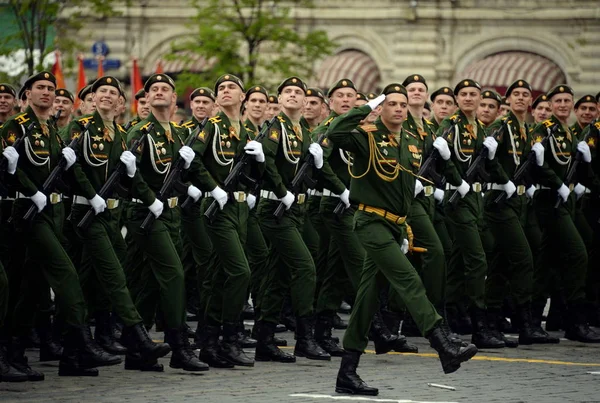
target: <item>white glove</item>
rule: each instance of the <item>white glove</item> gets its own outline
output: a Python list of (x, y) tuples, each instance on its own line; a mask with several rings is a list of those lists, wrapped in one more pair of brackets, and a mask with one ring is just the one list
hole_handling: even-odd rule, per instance
[(526, 194), (529, 199), (533, 199), (535, 193), (537, 189), (534, 185), (532, 185), (526, 190)]
[(12, 175), (16, 172), (17, 165), (19, 157), (19, 155), (15, 148), (11, 146), (9, 146), (4, 149), (3, 154), (6, 159), (7, 159), (7, 172)]
[(512, 197), (516, 190), (516, 187), (513, 182), (509, 180), (506, 184), (502, 185), (504, 186), (504, 190), (506, 193), (508, 198)]
[(41, 212), (45, 207), (47, 203), (47, 196), (38, 190), (31, 198), (32, 202), (37, 206), (38, 210), (38, 212)]
[(157, 218), (162, 214), (164, 206), (162, 202), (158, 199), (155, 199), (155, 201), (147, 208), (154, 214), (155, 218)]
[(443, 160), (447, 160), (450, 159), (451, 154), (448, 145), (447, 141), (443, 138), (439, 137), (434, 141), (433, 145), (439, 152), (439, 153)]
[(577, 145), (577, 150), (582, 154), (584, 162), (590, 163), (591, 161), (591, 154), (590, 149), (587, 143), (583, 141), (580, 141)]
[(579, 183), (574, 187), (574, 192), (576, 195), (578, 201), (582, 196), (584, 194), (585, 194), (586, 189), (587, 188)]
[(320, 145), (316, 143), (311, 143), (308, 150), (309, 150), (310, 154), (312, 154), (314, 158), (314, 162), (315, 166), (317, 169), (321, 169), (323, 165), (323, 151)]
[(340, 196), (340, 200), (345, 204), (346, 208), (349, 208), (350, 206), (349, 195), (350, 193), (348, 189), (345, 189)]
[(136, 167), (136, 157), (129, 151), (125, 151), (121, 154), (120, 159), (120, 160), (126, 167), (127, 175), (131, 178), (133, 178), (135, 174), (137, 168)]
[(250, 155), (254, 156), (255, 160), (260, 163), (261, 163), (265, 161), (265, 156), (263, 150), (262, 144), (256, 141), (252, 140), (253, 141), (248, 142), (244, 148), (245, 152)]
[(385, 100), (386, 96), (383, 94), (382, 94), (377, 97), (376, 98), (369, 101), (368, 101), (366, 105), (367, 105), (373, 110), (376, 108)]
[(439, 203), (442, 203), (444, 198), (444, 192), (442, 189), (436, 188), (433, 195), (435, 200)]
[(76, 161), (76, 155), (73, 149), (69, 147), (66, 147), (62, 149), (62, 154), (66, 161), (67, 161), (67, 166), (66, 164), (65, 170), (68, 170)]
[(88, 200), (94, 211), (96, 215), (97, 215), (105, 211), (107, 205), (105, 201), (102, 197), (97, 194), (91, 199), (88, 199)]
[(193, 185), (190, 185), (187, 190), (187, 194), (196, 202), (199, 200), (202, 195), (202, 192), (198, 188)]
[(210, 192), (212, 197), (218, 202), (221, 210), (223, 210), (224, 207), (228, 200), (228, 196), (226, 192), (218, 186)]
[(536, 162), (538, 166), (542, 166), (544, 162), (544, 154), (545, 150), (542, 144), (540, 143), (535, 143), (532, 147), (532, 151), (535, 152), (536, 160)]
[(559, 189), (558, 190), (557, 189), (558, 193), (563, 200), (565, 202), (566, 202), (568, 198), (570, 193), (570, 189), (563, 183)]
[(280, 201), (283, 202), (286, 207), (286, 210), (289, 210), (295, 200), (295, 198), (293, 194), (291, 192), (287, 191), (286, 195), (282, 198), (281, 197)]
[(179, 154), (185, 161), (184, 169), (189, 169), (193, 160), (195, 156), (195, 152), (188, 146), (184, 146), (179, 150)]
[(423, 190), (424, 188), (420, 180), (416, 179), (415, 184), (414, 195), (415, 199), (419, 193), (420, 194)]
[(246, 201), (249, 207), (249, 210), (251, 210), (255, 207), (256, 203), (256, 196), (252, 194), (248, 194)]
[(487, 136), (489, 137), (486, 137), (483, 143), (483, 144), (488, 150), (488, 157), (489, 161), (494, 159), (498, 144), (496, 140), (491, 136)]
[(461, 184), (457, 189), (462, 199), (468, 193), (470, 189), (470, 186), (464, 179)]
[(402, 254), (407, 254), (409, 249), (409, 243), (407, 239), (405, 237), (402, 242), (401, 249), (401, 251), (404, 253)]

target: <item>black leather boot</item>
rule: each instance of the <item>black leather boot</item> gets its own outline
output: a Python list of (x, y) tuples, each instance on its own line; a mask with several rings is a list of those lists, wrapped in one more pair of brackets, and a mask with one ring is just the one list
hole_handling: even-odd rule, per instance
[(418, 347), (408, 342), (405, 336), (399, 333), (401, 319), (402, 315), (398, 313), (386, 310), (381, 312), (381, 316), (383, 319), (385, 325), (390, 332), (390, 334), (397, 337), (397, 341), (394, 343), (393, 350), (397, 352), (404, 353), (418, 353)]
[(246, 301), (244, 304), (242, 311), (242, 318), (245, 319), (253, 319), (255, 316), (255, 310), (253, 306), (248, 303), (250, 302)]
[(530, 303), (525, 303), (516, 307), (516, 311), (519, 328), (519, 343), (523, 345), (540, 344), (552, 344), (559, 343), (559, 339), (550, 335), (540, 327), (534, 327)]
[(98, 367), (116, 365), (120, 364), (122, 360), (119, 356), (110, 354), (98, 345), (92, 337), (90, 328), (86, 325), (72, 327), (68, 332), (72, 332), (78, 341), (77, 350), (79, 357), (79, 363), (82, 368), (94, 368)]
[(140, 353), (129, 350), (128, 351), (125, 357), (124, 370), (138, 370), (144, 372), (164, 372), (164, 366), (158, 363), (157, 359), (149, 360), (143, 360)]
[(480, 349), (483, 348), (504, 348), (505, 345), (504, 341), (497, 339), (491, 332), (488, 326), (486, 318), (486, 314), (484, 310), (479, 308), (473, 307), (472, 310), (472, 317), (471, 319), (473, 327), (471, 342)]
[(333, 323), (333, 314), (324, 312), (318, 316), (315, 325), (314, 336), (317, 343), (328, 353), (332, 356), (342, 357), (344, 354), (344, 349), (339, 346), (331, 339)]
[(296, 357), (293, 355), (285, 353), (276, 346), (273, 340), (273, 337), (276, 325), (272, 323), (262, 321), (258, 321), (255, 325), (257, 329), (256, 331), (257, 337), (257, 344), (255, 356), (255, 361), (273, 361), (285, 363), (291, 363), (296, 362)]
[(189, 338), (195, 339), (195, 332), (185, 321), (182, 326), (183, 326), (184, 330), (184, 334)]
[(247, 356), (241, 347), (238, 333), (239, 325), (235, 323), (223, 323), (223, 339), (219, 351), (219, 358), (220, 358), (234, 365), (250, 367), (254, 367), (254, 360), (248, 357)]
[(25, 373), (18, 370), (12, 366), (9, 362), (7, 358), (6, 352), (3, 346), (0, 346), (0, 382), (22, 382), (28, 380), (28, 375)]
[(219, 343), (220, 326), (212, 325), (205, 325), (203, 328), (203, 332), (204, 338), (203, 347), (200, 352), (199, 356), (202, 361), (206, 363), (211, 367), (216, 368), (233, 368), (234, 365), (220, 357), (219, 352), (220, 348)]
[(191, 371), (195, 372), (200, 371), (205, 371), (209, 370), (209, 366), (198, 359), (190, 345), (185, 328), (182, 326), (179, 328), (170, 328), (165, 331), (165, 336), (171, 346), (172, 352), (170, 363), (170, 368), (181, 369), (187, 371)]
[(541, 299), (539, 300), (532, 300), (531, 305), (532, 319), (532, 323), (533, 327), (537, 328), (541, 328), (542, 324), (542, 318), (544, 309), (546, 305), (546, 299)]
[(383, 320), (381, 312), (377, 311), (374, 315), (371, 325), (370, 332), (370, 337), (374, 343), (376, 354), (386, 354), (394, 349), (398, 340), (398, 336), (391, 333), (385, 324)]
[(289, 329), (282, 323), (277, 324), (275, 327), (275, 333), (281, 333), (285, 332), (289, 330), (291, 331), (295, 331), (295, 319), (296, 318), (290, 317), (290, 320), (293, 320), (293, 325), (294, 327)]
[(430, 342), (431, 347), (435, 349), (438, 353), (443, 370), (446, 374), (454, 372), (459, 369), (462, 362), (465, 362), (472, 358), (478, 351), (476, 345), (470, 344), (465, 347), (451, 341), (447, 332), (444, 327), (440, 324), (433, 329), (427, 336), (427, 337)]
[(29, 381), (42, 381), (46, 378), (44, 374), (31, 368), (28, 364), (28, 359), (25, 355), (25, 345), (28, 344), (27, 336), (23, 336), (19, 337), (13, 337), (8, 352), (8, 356), (10, 365), (20, 372), (26, 374)]
[(506, 347), (511, 348), (515, 348), (519, 345), (518, 341), (507, 338), (501, 330), (501, 322), (506, 319), (503, 315), (501, 309), (496, 309), (488, 308), (487, 314), (489, 331), (496, 339), (503, 341)]
[[(81, 347), (85, 345), (85, 340), (89, 337), (91, 340), (91, 333), (86, 325), (88, 335), (84, 337), (81, 333), (81, 329), (74, 327), (68, 328), (64, 338), (63, 352), (59, 364), (59, 376), (98, 376), (98, 370), (91, 364), (90, 360), (86, 358), (82, 361)], [(107, 354), (100, 347), (96, 346), (103, 354)]]
[(94, 338), (97, 344), (110, 354), (119, 355), (124, 355), (128, 350), (119, 342), (114, 337), (113, 329), (111, 325), (110, 312), (106, 311), (95, 312), (95, 325)]
[(347, 321), (343, 320), (337, 313), (335, 313), (332, 318), (332, 322), (333, 328), (339, 330), (343, 330), (347, 329), (348, 325)]
[(470, 316), (469, 312), (464, 304), (460, 303), (457, 305), (458, 309), (458, 331), (457, 333), (462, 335), (466, 334), (470, 334), (474, 325), (472, 322), (472, 316)]
[(585, 309), (585, 303), (582, 301), (568, 303), (568, 321), (565, 332), (565, 338), (575, 341), (586, 343), (600, 343), (600, 335), (589, 328), (587, 321)]
[(294, 355), (301, 357), (305, 357), (309, 359), (318, 360), (331, 360), (331, 356), (316, 343), (313, 333), (314, 319), (310, 316), (305, 316), (303, 317), (297, 317), (296, 321), (297, 325), (296, 336), (297, 336), (297, 340), (294, 351)]
[(257, 341), (246, 333), (243, 321), (240, 320), (236, 327), (238, 338), (239, 343), (242, 348), (256, 348)]
[(369, 387), (360, 377), (356, 372), (360, 357), (362, 353), (353, 351), (346, 351), (342, 358), (340, 368), (338, 372), (335, 391), (339, 393), (373, 396), (378, 396), (378, 388)]
[(53, 335), (52, 326), (48, 317), (48, 320), (46, 323), (39, 324), (37, 329), (40, 337), (40, 362), (59, 361), (61, 357), (62, 353), (62, 348), (59, 344), (54, 341), (52, 335)]
[(138, 353), (142, 362), (152, 362), (159, 358), (166, 356), (171, 350), (170, 346), (166, 343), (155, 343), (150, 337), (142, 323), (141, 322), (132, 326), (128, 326), (123, 329), (122, 336), (122, 342), (126, 345), (127, 351)]
[(197, 327), (195, 332), (194, 341), (194, 347), (197, 349), (203, 349), (205, 345), (207, 336), (205, 327), (206, 325), (204, 320), (203, 315), (199, 315), (198, 318)]

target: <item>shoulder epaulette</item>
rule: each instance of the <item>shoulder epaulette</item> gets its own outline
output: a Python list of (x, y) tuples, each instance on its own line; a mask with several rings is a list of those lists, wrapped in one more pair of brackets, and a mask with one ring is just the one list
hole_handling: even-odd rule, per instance
[(541, 123), (548, 128), (554, 126), (554, 122), (550, 119), (548, 119), (542, 122)]
[(360, 126), (360, 129), (364, 130), (366, 132), (372, 132), (377, 130), (377, 126), (373, 124), (368, 124)]
[(77, 122), (84, 126), (93, 119), (93, 115), (89, 115), (89, 116), (82, 117), (77, 120)]
[(433, 125), (433, 122), (427, 119), (424, 119), (425, 122), (429, 125)]
[(210, 117), (209, 122), (210, 122), (214, 124), (219, 123), (222, 121), (220, 117), (218, 116), (216, 116), (211, 118)]
[(324, 126), (329, 126), (331, 122), (335, 119), (334, 117), (330, 117), (329, 119), (324, 122), (323, 123)]
[(28, 116), (27, 112), (25, 112), (15, 116), (14, 119), (18, 124), (23, 125), (30, 120), (29, 116)]
[(117, 124), (117, 126), (120, 131), (120, 132), (125, 133), (126, 133), (126, 130), (119, 124)]
[(192, 120), (189, 120), (185, 122), (181, 125), (181, 127), (186, 128), (192, 128), (196, 125), (195, 124)]
[(277, 117), (279, 121), (279, 122), (284, 123), (285, 123), (285, 120), (283, 116), (279, 115)]
[(181, 128), (181, 126), (177, 123), (173, 121), (170, 122), (170, 123), (173, 127), (177, 128)]
[(477, 118), (477, 123), (480, 125), (485, 127), (484, 123), (480, 120), (478, 119)]
[(449, 118), (452, 120), (456, 119), (456, 117), (457, 119), (459, 115), (458, 114), (458, 113), (453, 115)]

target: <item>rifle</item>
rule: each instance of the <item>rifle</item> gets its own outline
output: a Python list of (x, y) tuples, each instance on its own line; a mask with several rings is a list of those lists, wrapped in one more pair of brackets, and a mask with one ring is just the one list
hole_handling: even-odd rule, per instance
[(54, 115), (50, 117), (50, 122), (55, 125), (57, 124), (55, 123), (59, 120), (61, 113), (62, 115), (62, 110), (59, 109)]
[[(528, 172), (531, 165), (536, 161), (536, 156), (535, 152), (531, 151), (528, 155), (526, 160), (520, 165), (518, 169), (515, 173), (512, 180), (514, 184), (518, 184), (524, 181), (524, 177)], [(544, 148), (546, 147), (550, 136), (554, 134), (558, 129), (559, 125), (555, 125), (551, 128), (547, 128), (548, 135), (543, 138), (541, 143)], [(508, 198), (507, 192), (501, 192), (495, 200), (495, 203), (499, 203), (502, 202)]]
[[(563, 183), (571, 189), (574, 183), (574, 179), (579, 165), (583, 159), (583, 154), (577, 150), (574, 160), (568, 170)], [(589, 129), (587, 133), (584, 137), (582, 141), (587, 142), (591, 133), (595, 128), (595, 124), (598, 118), (589, 124)], [(554, 207), (557, 208), (563, 203), (562, 197), (558, 194), (556, 202)]]
[[(41, 192), (47, 196), (56, 186), (62, 175), (66, 169), (67, 160), (63, 156), (45, 181), (42, 186)], [(32, 222), (38, 212), (38, 209), (36, 205), (32, 204), (29, 209), (23, 217), (24, 221)], [(81, 135), (74, 138), (67, 147), (74, 149), (76, 148), (80, 140), (86, 133), (91, 123), (91, 120), (86, 123), (84, 127), (84, 131)]]
[[(250, 177), (244, 173), (245, 167), (249, 164), (251, 156), (243, 152), (237, 159), (233, 167), (224, 181), (223, 186), (226, 191), (229, 192), (233, 191), (233, 187), (241, 177), (241, 181), (254, 190), (258, 187), (258, 181)], [(276, 115), (271, 120), (264, 124), (262, 126), (259, 133), (254, 140), (259, 142), (266, 137), (268, 132), (278, 119)], [(219, 205), (216, 199), (213, 201), (203, 215), (211, 222), (219, 209)], [(193, 200), (189, 195), (188, 197), (182, 205), (182, 207)]]
[[(484, 146), (478, 154), (476, 158), (473, 162), (469, 167), (466, 173), (465, 181), (471, 186), (478, 173), (479, 174), (483, 164), (488, 155), (489, 151), (487, 147)], [(491, 136), (495, 139), (504, 131), (508, 124), (508, 117), (503, 122), (503, 123), (498, 129), (493, 132)], [(461, 197), (459, 192), (456, 190), (450, 197), (449, 201), (452, 206), (455, 206)]]
[(132, 121), (129, 121), (124, 127), (123, 125), (123, 130), (126, 132), (128, 132), (132, 125)]
[[(116, 186), (119, 184), (121, 177), (126, 171), (126, 165), (119, 161), (111, 175), (103, 185), (97, 194), (104, 199), (111, 195)], [(132, 146), (127, 150), (134, 153), (142, 144), (145, 140), (147, 136), (154, 128), (154, 123), (150, 123), (142, 128), (142, 136), (134, 142)], [(90, 208), (78, 224), (77, 228), (81, 230), (86, 230), (91, 223), (95, 215), (93, 208)]]
[[(22, 134), (16, 138), (12, 146), (18, 152), (21, 147), (21, 145), (26, 136), (32, 131), (36, 124), (32, 122), (26, 129), (24, 125), (21, 125), (22, 130)], [(8, 160), (2, 156), (0, 162), (0, 176), (4, 174), (7, 170), (8, 166)], [(8, 194), (8, 189), (4, 185), (0, 183), (0, 196), (4, 196)]]
[[(182, 189), (186, 186), (179, 181), (181, 174), (184, 169), (185, 161), (180, 155), (172, 164), (170, 171), (161, 188), (156, 195), (157, 199), (164, 203), (168, 195), (172, 194), (173, 188), (184, 190)], [(191, 133), (186, 142), (185, 145), (191, 148), (194, 144), (200, 131), (203, 130), (209, 118), (205, 118), (195, 130)], [(150, 211), (140, 226), (141, 230), (148, 230), (152, 225), (156, 219), (155, 215)], [(151, 149), (150, 152), (154, 152)]]
[[(290, 187), (296, 199), (301, 190), (303, 184), (306, 184), (310, 188), (316, 187), (317, 182), (308, 176), (308, 172), (314, 165), (314, 157), (312, 154), (308, 153), (305, 158), (303, 163), (298, 170), (291, 182)], [(283, 215), (286, 208), (285, 203), (280, 202), (273, 215), (279, 220)], [(327, 131), (321, 133), (317, 139), (316, 143), (319, 144), (323, 141), (326, 136), (327, 132)]]

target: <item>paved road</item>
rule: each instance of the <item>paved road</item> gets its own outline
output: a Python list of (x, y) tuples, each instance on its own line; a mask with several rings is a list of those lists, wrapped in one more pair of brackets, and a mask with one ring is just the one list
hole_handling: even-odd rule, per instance
[[(296, 364), (258, 363), (254, 368), (216, 369), (200, 374), (194, 374), (168, 368), (168, 358), (160, 360), (166, 366), (165, 373), (144, 373), (125, 370), (121, 367), (100, 368), (100, 376), (95, 378), (81, 378), (57, 377), (58, 363), (41, 364), (35, 351), (28, 352), (32, 366), (46, 373), (45, 382), (14, 384), (0, 383), (0, 402), (140, 402), (261, 402), (319, 403), (360, 401), (365, 402), (591, 402), (600, 402), (600, 345), (588, 345), (563, 340), (558, 346), (525, 346), (514, 349), (491, 350), (483, 351), (454, 374), (444, 375), (436, 355), (424, 338), (410, 338), (419, 346), (420, 354), (392, 354), (377, 356), (371, 351), (362, 357), (359, 372), (365, 381), (380, 389), (380, 395), (374, 398), (359, 398), (336, 394), (334, 390), (335, 378), (339, 365), (339, 358), (334, 358), (332, 362), (318, 362), (300, 358)], [(455, 387), (453, 391), (428, 386), (428, 382)], [(281, 333), (291, 346), (293, 342), (292, 332)], [(342, 337), (344, 331), (335, 331), (335, 335)], [(160, 335), (152, 332), (153, 339), (160, 339)]]

